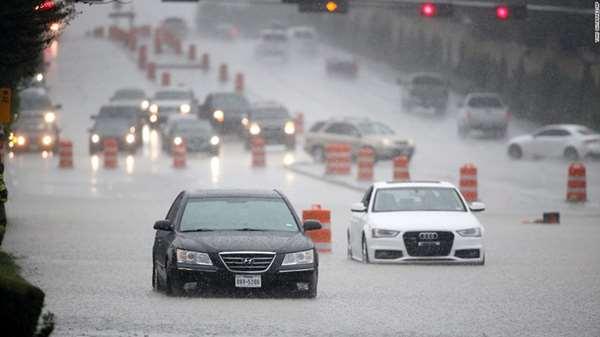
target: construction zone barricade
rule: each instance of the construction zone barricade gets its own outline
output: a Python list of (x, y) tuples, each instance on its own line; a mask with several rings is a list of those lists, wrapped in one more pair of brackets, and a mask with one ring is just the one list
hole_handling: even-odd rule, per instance
[(320, 253), (331, 253), (332, 249), (331, 222), (331, 211), (326, 209), (322, 209), (321, 205), (315, 204), (310, 209), (302, 211), (302, 218), (303, 222), (310, 220), (316, 220), (320, 222), (322, 226), (321, 230), (307, 231), (306, 234), (313, 242), (317, 251)]
[(302, 112), (298, 112), (295, 117), (294, 119), (295, 129), (297, 134), (303, 134), (304, 132), (304, 115)]
[(227, 64), (221, 64), (219, 67), (219, 77), (218, 75), (219, 82), (224, 83), (229, 81), (228, 68)]
[(151, 62), (147, 64), (147, 76), (148, 80), (152, 81), (156, 80), (156, 64), (152, 62)]
[(161, 76), (161, 86), (166, 87), (170, 86), (171, 84), (171, 76), (169, 72), (163, 72)]
[(566, 200), (569, 202), (579, 203), (587, 201), (587, 191), (586, 168), (583, 163), (571, 163), (568, 169), (567, 192), (566, 196)]
[(325, 149), (326, 159), (326, 174), (331, 175), (346, 175), (351, 173), (351, 164), (352, 160), (351, 151), (351, 146), (348, 144), (328, 144)]
[(398, 156), (393, 159), (393, 181), (406, 181), (410, 180), (410, 174), (408, 165), (409, 165), (409, 158), (403, 155), (402, 156)]
[(103, 141), (103, 146), (104, 168), (107, 169), (113, 169), (117, 168), (118, 164), (118, 143), (116, 139), (112, 138), (108, 138)]
[(185, 168), (187, 164), (187, 149), (185, 140), (180, 140), (179, 142), (172, 145), (173, 165), (174, 168), (179, 169)]
[(369, 147), (364, 147), (359, 150), (357, 161), (357, 181), (373, 181), (374, 177), (375, 151)]
[(461, 193), (464, 197), (466, 201), (471, 202), (478, 200), (478, 180), (477, 175), (478, 171), (476, 165), (469, 163), (464, 165), (460, 168), (460, 172), (459, 187)]
[(188, 60), (192, 62), (196, 61), (197, 56), (197, 52), (196, 45), (192, 44), (188, 47)]
[(142, 45), (138, 50), (138, 65), (139, 69), (143, 70), (146, 69), (148, 61), (147, 51), (148, 49), (146, 45)]
[(74, 167), (73, 162), (73, 144), (70, 140), (64, 139), (59, 140), (59, 168), (64, 169), (70, 169)]
[(235, 77), (235, 85), (234, 83), (235, 91), (238, 93), (243, 93), (244, 91), (245, 81), (244, 74), (240, 73), (237, 73)]
[(252, 158), (251, 165), (253, 167), (265, 167), (266, 165), (265, 141), (262, 137), (253, 137), (251, 140), (251, 154)]

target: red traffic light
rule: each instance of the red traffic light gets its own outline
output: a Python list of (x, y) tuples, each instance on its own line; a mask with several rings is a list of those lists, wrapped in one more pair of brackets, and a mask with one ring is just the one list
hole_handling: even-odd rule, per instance
[(504, 5), (501, 5), (496, 7), (496, 18), (500, 20), (508, 20), (510, 16), (510, 11), (508, 7)]
[(35, 8), (36, 11), (46, 11), (54, 9), (56, 6), (55, 2), (52, 0), (46, 0), (42, 2), (37, 6)]
[(421, 16), (430, 17), (436, 16), (437, 14), (437, 7), (435, 4), (431, 3), (423, 3), (420, 10)]

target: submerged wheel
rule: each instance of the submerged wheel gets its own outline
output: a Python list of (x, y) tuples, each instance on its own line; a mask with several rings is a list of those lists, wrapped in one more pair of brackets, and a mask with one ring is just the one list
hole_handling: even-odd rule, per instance
[(523, 155), (523, 152), (520, 146), (516, 144), (513, 144), (509, 146), (508, 150), (508, 154), (511, 158), (516, 159), (521, 159)]
[(352, 260), (352, 251), (350, 235), (349, 229), (347, 232), (347, 256), (349, 260)]
[(362, 244), (362, 262), (366, 264), (369, 264), (370, 262), (368, 254), (368, 249), (366, 239), (363, 235)]

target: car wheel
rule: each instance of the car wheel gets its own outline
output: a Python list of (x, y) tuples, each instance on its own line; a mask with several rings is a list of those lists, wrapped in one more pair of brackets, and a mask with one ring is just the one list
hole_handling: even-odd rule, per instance
[(321, 163), (325, 161), (325, 154), (324, 149), (320, 146), (314, 146), (311, 152), (314, 160), (319, 163)]
[(521, 159), (523, 155), (523, 152), (520, 146), (516, 144), (511, 144), (508, 149), (508, 155), (513, 159)]
[(571, 161), (575, 161), (579, 159), (580, 156), (579, 155), (576, 149), (572, 147), (569, 147), (564, 150), (564, 156), (567, 160)]
[(350, 235), (349, 229), (347, 232), (347, 256), (349, 260), (352, 260), (352, 249)]
[(155, 291), (163, 291), (164, 289), (160, 280), (157, 269), (156, 270), (156, 265), (153, 261), (152, 276), (152, 286)]
[(183, 285), (179, 279), (173, 275), (169, 275), (168, 271), (167, 273), (166, 282), (166, 290), (168, 295), (173, 296), (179, 297), (184, 295), (184, 290)]
[(363, 235), (362, 244), (362, 262), (366, 264), (369, 264), (370, 262), (368, 254), (368, 249), (366, 239)]
[(480, 265), (481, 266), (485, 265), (485, 255), (484, 253), (482, 260), (476, 263), (476, 265)]
[(318, 284), (318, 271), (314, 271), (311, 276), (310, 279), (308, 289), (304, 295), (305, 298), (316, 298), (317, 296), (318, 290), (317, 292)]

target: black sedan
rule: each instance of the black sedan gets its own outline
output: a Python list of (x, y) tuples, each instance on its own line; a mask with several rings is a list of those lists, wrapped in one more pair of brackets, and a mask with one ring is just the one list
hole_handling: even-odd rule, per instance
[(305, 236), (305, 231), (320, 229), (322, 225), (315, 221), (308, 221), (302, 224), (287, 198), (277, 190), (208, 190), (192, 193), (183, 191), (176, 197), (165, 219), (157, 221), (154, 225), (156, 232), (153, 250), (153, 289), (180, 296), (192, 288), (198, 291), (220, 288), (263, 289), (281, 288), (311, 298), (317, 296), (318, 270), (318, 255), (311, 240)]
[(248, 118), (246, 137), (246, 149), (251, 149), (251, 141), (253, 137), (262, 137), (268, 144), (281, 144), (285, 145), (287, 149), (295, 149), (296, 143), (295, 124), (288, 110), (282, 105), (276, 102), (261, 102), (253, 105), (250, 111)]

